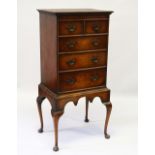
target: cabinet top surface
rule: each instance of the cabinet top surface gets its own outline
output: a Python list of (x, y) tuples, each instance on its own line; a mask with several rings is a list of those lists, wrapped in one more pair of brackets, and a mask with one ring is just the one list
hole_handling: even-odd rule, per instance
[(113, 11), (105, 10), (90, 9), (86, 8), (87, 9), (38, 9), (39, 12), (46, 12), (56, 14), (71, 13), (108, 13), (109, 14), (113, 13)]

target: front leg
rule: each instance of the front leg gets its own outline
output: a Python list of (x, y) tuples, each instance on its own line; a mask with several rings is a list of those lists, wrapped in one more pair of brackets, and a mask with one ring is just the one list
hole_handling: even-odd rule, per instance
[(105, 104), (107, 113), (106, 112), (106, 117), (104, 130), (105, 138), (108, 139), (110, 138), (110, 136), (107, 132), (107, 129), (110, 116), (112, 108), (112, 105), (110, 101), (108, 104)]
[(51, 111), (52, 117), (53, 117), (54, 129), (55, 143), (54, 148), (53, 146), (53, 151), (58, 151), (59, 150), (58, 143), (58, 126), (59, 120), (61, 116), (63, 113), (63, 111), (57, 112), (55, 112)]
[(43, 100), (46, 98), (42, 96), (38, 96), (37, 99), (37, 104), (39, 115), (41, 126), (39, 130), (37, 131), (40, 133), (44, 132), (43, 131), (43, 123), (42, 110), (41, 106), (43, 101)]

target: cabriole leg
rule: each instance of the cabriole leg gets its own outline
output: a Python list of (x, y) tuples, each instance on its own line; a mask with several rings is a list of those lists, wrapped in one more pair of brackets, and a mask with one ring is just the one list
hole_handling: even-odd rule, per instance
[(45, 98), (46, 97), (38, 96), (37, 99), (37, 104), (39, 115), (41, 126), (39, 130), (37, 131), (40, 133), (44, 132), (43, 131), (43, 123), (42, 110), (41, 106), (43, 101)]
[(58, 126), (59, 120), (61, 116), (63, 113), (64, 112), (55, 112), (51, 111), (52, 117), (53, 117), (54, 129), (55, 143), (54, 148), (53, 146), (53, 151), (58, 151), (59, 150), (58, 143)]
[(109, 104), (105, 104), (107, 113), (106, 112), (106, 117), (104, 130), (105, 138), (108, 139), (110, 138), (110, 136), (107, 132), (107, 129), (110, 116), (112, 108), (112, 104), (110, 102)]

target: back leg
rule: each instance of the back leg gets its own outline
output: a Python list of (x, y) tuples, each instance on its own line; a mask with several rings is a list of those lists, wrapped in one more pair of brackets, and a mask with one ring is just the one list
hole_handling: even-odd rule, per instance
[(88, 109), (89, 105), (89, 101), (86, 97), (86, 111), (85, 118), (85, 122), (89, 122), (88, 115)]

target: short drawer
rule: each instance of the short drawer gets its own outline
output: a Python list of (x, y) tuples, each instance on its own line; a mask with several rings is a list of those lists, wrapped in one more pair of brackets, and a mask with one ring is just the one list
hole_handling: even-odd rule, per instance
[(59, 70), (68, 70), (73, 69), (86, 68), (102, 66), (106, 66), (107, 64), (107, 52), (105, 51), (101, 51), (99, 52), (93, 52), (79, 53), (75, 54), (77, 53), (69, 54), (63, 54), (59, 56)]
[(102, 20), (98, 21), (86, 21), (85, 28), (86, 26), (85, 30), (85, 33), (91, 34), (96, 33), (108, 33), (108, 20)]
[(101, 86), (105, 86), (106, 82), (106, 69), (102, 68), (102, 69), (91, 70), (85, 71), (74, 72), (62, 73), (59, 74), (59, 91), (68, 91), (82, 89), (94, 87)]
[(106, 35), (102, 35), (104, 36), (99, 36), (83, 37), (75, 37), (69, 38), (71, 37), (64, 38), (60, 38), (59, 43), (59, 51), (62, 52), (78, 51), (83, 50), (87, 50), (102, 49), (106, 49), (107, 47), (107, 42), (108, 36)]
[(83, 32), (83, 21), (60, 21), (59, 24), (59, 35), (69, 35), (82, 34)]

